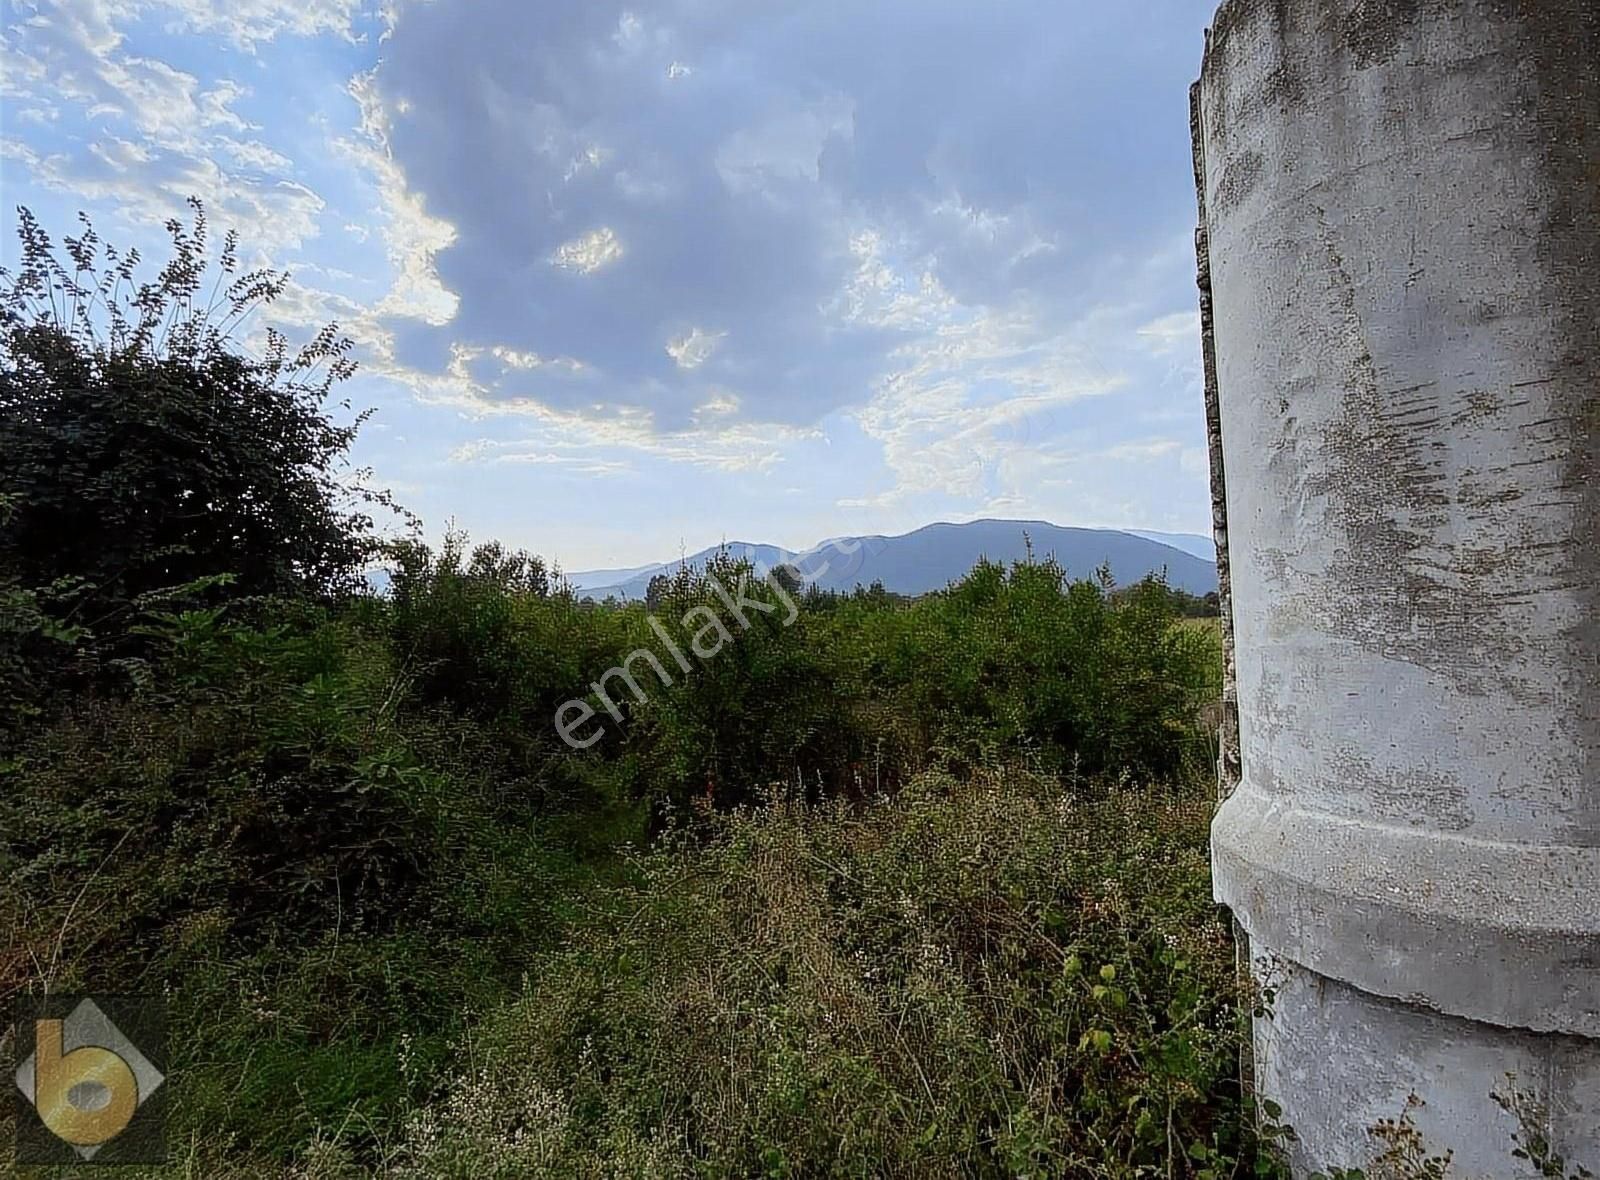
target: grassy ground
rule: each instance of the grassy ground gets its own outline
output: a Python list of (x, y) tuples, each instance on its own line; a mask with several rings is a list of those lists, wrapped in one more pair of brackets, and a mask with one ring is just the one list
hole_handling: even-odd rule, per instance
[[(211, 1068), (175, 1072), (174, 1163), (159, 1176), (220, 1177), (812, 1176), (1132, 1176), (1144, 1174), (1254, 1174), (1259, 1148), (1233, 1078), (1247, 1004), (1235, 987), (1230, 936), (1210, 902), (1205, 838), (1211, 805), (1203, 793), (1125, 784), (1116, 789), (1013, 770), (919, 777), (895, 798), (811, 807), (779, 796), (737, 813), (692, 815), (651, 850), (624, 856), (606, 880), (590, 880), (560, 944), (533, 959), (515, 994), (470, 1014), (444, 1047), (400, 1035), (393, 1051), (285, 1054), (283, 1065), (321, 1078), (261, 1071), (261, 1056), (303, 1043), (300, 1014), (288, 1009), (257, 1011), (253, 1044), (232, 1043)], [(305, 1145), (286, 1157), (258, 1150), (285, 1120)], [(400, 1117), (374, 1124), (369, 1095), (398, 1095)], [(242, 1074), (235, 1053), (256, 1058)]]

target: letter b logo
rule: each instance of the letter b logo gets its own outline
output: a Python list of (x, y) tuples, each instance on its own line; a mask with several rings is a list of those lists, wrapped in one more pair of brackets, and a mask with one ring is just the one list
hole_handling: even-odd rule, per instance
[(97, 1046), (82, 1046), (63, 1053), (63, 1020), (38, 1020), (35, 1025), (35, 1106), (44, 1125), (61, 1139), (76, 1146), (96, 1147), (122, 1133), (138, 1108), (138, 1083), (129, 1064), (113, 1051)]
[(165, 1025), (159, 1002), (147, 997), (101, 997), (106, 1006), (118, 1014), (115, 1023), (93, 998), (57, 995), (25, 1003), (32, 1010), (18, 1011), (14, 1034), (24, 1056), (13, 1074), (19, 1105), (17, 1113), (16, 1162), (29, 1164), (44, 1163), (160, 1163), (164, 1158), (164, 1097), (152, 1101), (167, 1079), (145, 1050), (162, 1059)]

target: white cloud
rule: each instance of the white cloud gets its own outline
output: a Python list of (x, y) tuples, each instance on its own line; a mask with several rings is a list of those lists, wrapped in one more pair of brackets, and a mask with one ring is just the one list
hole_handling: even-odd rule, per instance
[(933, 330), (949, 322), (959, 311), (956, 301), (944, 288), (934, 272), (925, 265), (915, 279), (894, 265), (892, 246), (877, 228), (867, 228), (851, 236), (848, 249), (856, 264), (840, 293), (825, 306), (829, 312), (847, 321), (877, 328)]
[(546, 357), (531, 351), (518, 350), (496, 345), (487, 350), (493, 357), (500, 361), (505, 371), (524, 371), (546, 368), (558, 369), (570, 373), (582, 372), (585, 368), (582, 362), (569, 357)]
[(1180, 453), (1183, 448), (1180, 441), (1169, 439), (1154, 439), (1119, 443), (1096, 452), (1094, 457), (1121, 462), (1135, 462), (1162, 458)]
[(624, 250), (614, 231), (608, 227), (602, 227), (580, 237), (563, 243), (550, 256), (550, 263), (559, 268), (586, 274), (591, 273), (615, 262), (623, 256)]
[(43, 188), (66, 193), (78, 201), (110, 205), (131, 221), (146, 226), (189, 215), (185, 202), (192, 194), (203, 199), (213, 224), (237, 228), (245, 241), (269, 257), (287, 255), (316, 235), (324, 201), (318, 194), (297, 182), (268, 178), (259, 182), (228, 173), (214, 161), (149, 148), (110, 137), (97, 143), (86, 155), (75, 157), (60, 153), (43, 155), (17, 144), (17, 157), (26, 163), (30, 181)]
[(478, 440), (457, 447), (449, 454), (450, 461), (456, 463), (522, 464), (566, 469), (578, 475), (605, 476), (633, 473), (634, 467), (626, 461), (594, 458), (537, 449), (536, 443)]
[(696, 408), (696, 422), (700, 421), (708, 417), (718, 417), (737, 413), (740, 407), (740, 399), (735, 395), (726, 391), (720, 391)]
[(458, 462), (534, 462), (585, 461), (593, 463), (616, 463), (628, 455), (650, 457), (692, 467), (729, 472), (767, 472), (782, 462), (792, 446), (820, 437), (818, 431), (743, 423), (697, 426), (683, 431), (659, 431), (649, 413), (632, 407), (589, 413), (555, 411), (530, 401), (517, 405), (497, 402), (481, 407), (487, 414), (513, 415), (534, 426), (533, 432), (517, 439), (483, 438), (457, 449), (451, 458)]
[(618, 168), (612, 176), (613, 184), (619, 194), (632, 202), (662, 202), (678, 194), (678, 185), (668, 175), (643, 173), (630, 168)]
[(494, 396), (472, 375), (472, 364), (488, 351), (508, 370), (537, 371), (552, 366), (580, 373), (584, 366), (567, 358), (548, 359), (498, 348), (486, 350), (457, 344), (451, 350), (451, 360), (442, 373), (431, 373), (406, 366), (395, 359), (393, 334), (369, 318), (359, 326), (372, 335), (366, 340), (372, 356), (367, 370), (409, 388), (420, 403), (451, 408), (478, 421), (516, 423), (526, 432), (517, 438), (485, 437), (457, 448), (450, 457), (456, 462), (550, 462), (529, 456), (573, 457), (603, 463), (636, 455), (696, 468), (732, 472), (765, 472), (781, 463), (795, 446), (822, 438), (818, 429), (727, 420), (740, 404), (736, 395), (717, 390), (686, 429), (662, 430), (648, 408), (595, 403), (582, 409), (557, 409), (532, 396)]
[(90, 154), (116, 172), (124, 172), (148, 163), (154, 158), (150, 149), (142, 145), (118, 138), (110, 137), (89, 145)]
[(121, 18), (151, 14), (163, 20), (167, 28), (175, 32), (217, 35), (248, 51), (254, 51), (258, 45), (284, 35), (306, 38), (329, 32), (353, 40), (351, 27), (361, 8), (361, 0), (229, 0), (225, 4), (214, 0), (108, 0), (108, 6)]
[(231, 109), (232, 104), (250, 93), (247, 89), (231, 79), (222, 79), (213, 88), (200, 93), (197, 103), (201, 125), (222, 127), (235, 131), (259, 130), (259, 124), (249, 123)]
[(1200, 338), (1200, 322), (1198, 309), (1173, 313), (1149, 322), (1139, 328), (1138, 333), (1150, 350), (1158, 355), (1165, 355), (1181, 349), (1192, 349), (1198, 346)]
[(614, 42), (625, 49), (632, 48), (640, 44), (645, 38), (644, 24), (637, 15), (630, 11), (624, 11), (620, 16), (616, 30), (613, 35)]
[(820, 157), (831, 137), (848, 138), (853, 128), (853, 104), (841, 94), (814, 103), (774, 113), (758, 123), (738, 129), (723, 142), (716, 155), (716, 168), (726, 186), (735, 193), (768, 190), (785, 182), (799, 181), (816, 182), (820, 176)]
[[(272, 257), (295, 250), (317, 234), (324, 198), (293, 177), (291, 161), (282, 152), (242, 133), (260, 130), (234, 109), (250, 93), (244, 85), (225, 77), (204, 81), (164, 60), (132, 48), (124, 29), (143, 15), (165, 15), (185, 28), (198, 9), (186, 4), (139, 3), (134, 0), (41, 0), (23, 7), (0, 41), (0, 71), (9, 103), (47, 102), (55, 123), (71, 120), (71, 134), (85, 145), (69, 151), (31, 150), (26, 181), (85, 202), (108, 204), (125, 220), (145, 227), (187, 215), (187, 198), (200, 196), (214, 224), (236, 228), (249, 246)], [(245, 8), (265, 15), (267, 6), (246, 3)], [(301, 10), (317, 10), (316, 0), (308, 0)]]
[(385, 215), (382, 233), (395, 277), (390, 289), (375, 310), (375, 315), (417, 320), (436, 327), (454, 319), (460, 299), (441, 282), (436, 269), (435, 256), (456, 241), (456, 230), (451, 224), (428, 213), (421, 195), (411, 190), (402, 169), (395, 163), (390, 146), (390, 124), (369, 72), (352, 80), (349, 90), (359, 107), (361, 138), (339, 140), (336, 145), (354, 162), (365, 167), (377, 188)]
[[(672, 0), (627, 11), (485, 0), (469, 22), (435, 0), (11, 0), (0, 60), (0, 90), (13, 117), (6, 165), (29, 184), (120, 207), (128, 220), (159, 222), (199, 192), (218, 227), (229, 226), (338, 293), (295, 285), (273, 318), (297, 326), (337, 317), (363, 344), (365, 372), (484, 425), (482, 445), (459, 461), (597, 476), (653, 461), (708, 471), (761, 471), (811, 456), (833, 465), (825, 477), (781, 480), (897, 520), (975, 512), (1138, 513), (1204, 483), (1203, 440), (1191, 387), (1197, 330), (1192, 305), (1182, 119), (1168, 138), (1144, 135), (1160, 86), (1106, 87), (1156, 48), (1092, 38), (1041, 0), (977, 17), (953, 11), (930, 21), (912, 0), (869, 6), (756, 6)], [(354, 110), (317, 100), (330, 70), (379, 51), (350, 47), (376, 17), (383, 59), (351, 83)], [(890, 60), (876, 48), (891, 29), (906, 53)], [(205, 38), (176, 56), (169, 33)], [(471, 61), (469, 76), (439, 70), (439, 61)], [(1169, 17), (1181, 0), (1155, 0)]]
[(1014, 485), (995, 493), (989, 485), (1006, 474), (1008, 460), (1019, 451), (1041, 452), (1042, 445), (1062, 431), (1064, 410), (1084, 399), (1112, 392), (1128, 382), (1123, 374), (1104, 369), (1078, 340), (1026, 309), (999, 310), (960, 304), (927, 269), (915, 283), (892, 263), (884, 235), (870, 228), (853, 236), (850, 248), (859, 263), (835, 307), (846, 318), (904, 330), (909, 338), (892, 354), (898, 364), (879, 381), (872, 399), (852, 415), (864, 432), (881, 443), (894, 485), (874, 495), (842, 498), (840, 506), (885, 508), (929, 492), (1012, 501), (1025, 489)]
[(692, 370), (705, 363), (717, 349), (719, 343), (727, 334), (723, 332), (706, 332), (697, 327), (666, 344), (666, 351), (680, 369)]
[(591, 143), (582, 148), (571, 160), (563, 177), (568, 182), (585, 172), (597, 170), (611, 158), (612, 153), (598, 144)]
[(241, 141), (222, 136), (216, 142), (216, 148), (241, 167), (264, 172), (287, 173), (293, 168), (293, 163), (288, 157), (257, 141)]
[(541, 367), (547, 362), (536, 353), (516, 350), (498, 346), (491, 348), (491, 354), (499, 360), (507, 369), (524, 370)]

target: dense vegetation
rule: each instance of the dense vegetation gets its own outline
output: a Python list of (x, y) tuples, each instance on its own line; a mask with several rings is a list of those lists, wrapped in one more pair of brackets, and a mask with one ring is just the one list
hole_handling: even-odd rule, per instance
[[(234, 275), (231, 241), (214, 294), (206, 295), (204, 223), (173, 227), (176, 260), (145, 286), (87, 230), (59, 252), (25, 216), (23, 266), (0, 295), (0, 782), (0, 992), (148, 992), (169, 1004), (172, 1174), (258, 1176), (1239, 1175), (1273, 1171), (1271, 1118), (1259, 1124), (1235, 1080), (1249, 998), (1238, 992), (1228, 931), (1209, 901), (1206, 708), (1220, 688), (1216, 634), (1157, 580), (1119, 589), (1042, 562), (981, 566), (947, 590), (911, 602), (878, 592), (809, 597), (775, 578), (737, 626), (722, 595), (753, 572), (731, 560), (664, 580), (647, 606), (580, 602), (542, 560), (493, 545), (382, 540), (370, 513), (388, 502), (340, 470), (355, 424), (335, 425), (327, 401), (346, 347), (331, 329), (295, 358), (275, 339), (262, 360), (229, 345), (228, 330), (282, 285), (280, 276)], [(653, 651), (673, 682), (636, 660), (642, 691), (596, 695), (595, 682), (638, 650)], [(574, 699), (588, 702), (584, 749), (561, 740), (554, 719)], [(392, 571), (385, 596), (360, 590), (372, 562)]]

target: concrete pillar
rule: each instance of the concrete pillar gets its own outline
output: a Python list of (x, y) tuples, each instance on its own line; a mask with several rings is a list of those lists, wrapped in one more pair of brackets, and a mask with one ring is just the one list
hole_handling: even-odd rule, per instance
[(1421, 1098), (1412, 1118), (1432, 1150), (1453, 1150), (1459, 1175), (1532, 1175), (1511, 1153), (1519, 1123), (1490, 1096), (1514, 1087), (1544, 1110), (1533, 1119), (1558, 1151), (1600, 1173), (1600, 4), (1593, 0), (1227, 0), (1217, 12), (1195, 98), (1203, 289), (1207, 288), (1231, 588), (1241, 779), (1220, 807), (1213, 833), (1216, 893), (1244, 927), (1273, 1015), (1256, 1023), (1255, 1083), (1297, 1130), (1296, 1171), (1367, 1164), (1378, 1149), (1368, 1130)]

